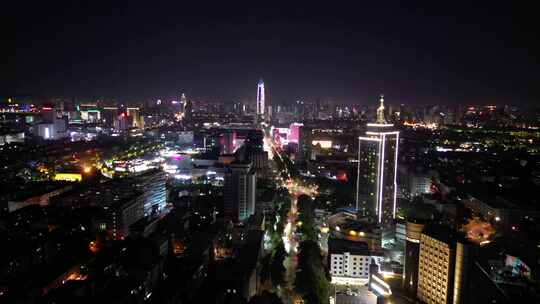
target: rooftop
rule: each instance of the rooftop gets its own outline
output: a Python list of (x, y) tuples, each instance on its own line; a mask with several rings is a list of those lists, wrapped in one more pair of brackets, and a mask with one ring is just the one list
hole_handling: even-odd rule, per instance
[(372, 256), (373, 255), (382, 255), (382, 253), (377, 252), (369, 250), (367, 243), (363, 242), (350, 241), (344, 239), (330, 238), (328, 241), (329, 254), (341, 254), (347, 252), (354, 255)]

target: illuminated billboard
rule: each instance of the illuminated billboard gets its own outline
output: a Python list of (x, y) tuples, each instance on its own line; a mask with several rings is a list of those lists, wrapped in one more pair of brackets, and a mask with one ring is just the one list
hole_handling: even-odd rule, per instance
[(54, 179), (56, 181), (63, 181), (78, 182), (82, 181), (82, 175), (78, 173), (56, 173)]
[(332, 141), (328, 140), (313, 140), (312, 143), (313, 147), (314, 146), (320, 145), (321, 148), (326, 149), (332, 148)]

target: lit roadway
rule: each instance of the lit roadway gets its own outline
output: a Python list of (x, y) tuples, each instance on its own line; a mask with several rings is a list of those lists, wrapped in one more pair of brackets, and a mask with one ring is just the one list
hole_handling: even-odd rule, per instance
[[(313, 196), (318, 195), (317, 187), (304, 185), (295, 177), (290, 173), (295, 169), (287, 165), (291, 163), (286, 154), (281, 149), (279, 145), (275, 143), (271, 137), (265, 134), (264, 141), (265, 150), (268, 152), (272, 159), (276, 156), (277, 160), (282, 163), (284, 170), (276, 178), (278, 183), (282, 186), (288, 189), (291, 199), (291, 204), (286, 226), (285, 226), (282, 238), (288, 255), (284, 262), (286, 269), (285, 279), (286, 283), (280, 294), (284, 303), (294, 303), (301, 299), (294, 291), (294, 283), (296, 274), (298, 238), (296, 234), (297, 205), (298, 197), (302, 195)], [(362, 285), (361, 291), (358, 295), (354, 296), (339, 295), (339, 302), (351, 304), (364, 303), (374, 303), (373, 294), (364, 290)], [(399, 295), (393, 295), (391, 301), (393, 303), (410, 303), (407, 299)]]
[[(289, 168), (286, 164), (290, 161), (277, 144), (272, 140), (270, 136), (264, 136), (264, 142), (265, 148), (271, 156), (277, 156), (277, 158), (283, 165), (284, 171), (279, 173), (283, 174), (276, 178), (280, 184), (288, 189), (291, 199), (291, 203), (290, 210), (288, 214), (287, 223), (284, 229), (282, 238), (288, 255), (284, 262), (286, 269), (285, 279), (287, 284), (280, 295), (285, 303), (293, 303), (299, 299), (294, 290), (294, 285), (297, 263), (297, 255), (298, 239), (296, 233), (297, 205), (298, 197), (302, 195), (314, 196), (317, 192), (316, 187), (301, 185), (298, 180), (294, 179), (291, 174), (293, 168)], [(285, 182), (282, 177), (284, 172), (286, 177)]]

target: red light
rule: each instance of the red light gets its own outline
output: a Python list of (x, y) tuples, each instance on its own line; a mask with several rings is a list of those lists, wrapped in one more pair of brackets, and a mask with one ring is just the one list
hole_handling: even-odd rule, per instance
[(52, 107), (43, 107), (42, 110), (44, 111), (48, 111), (52, 110)]
[(347, 172), (344, 170), (339, 170), (336, 175), (336, 179), (343, 182), (347, 182), (348, 180)]

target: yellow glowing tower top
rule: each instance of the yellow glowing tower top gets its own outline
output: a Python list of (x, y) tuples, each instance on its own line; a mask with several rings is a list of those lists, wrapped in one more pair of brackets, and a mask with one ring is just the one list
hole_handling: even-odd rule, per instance
[(379, 124), (386, 124), (386, 121), (384, 111), (385, 110), (384, 103), (384, 95), (381, 95), (380, 98), (380, 105), (378, 109), (377, 110), (377, 118), (376, 122)]

